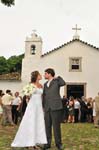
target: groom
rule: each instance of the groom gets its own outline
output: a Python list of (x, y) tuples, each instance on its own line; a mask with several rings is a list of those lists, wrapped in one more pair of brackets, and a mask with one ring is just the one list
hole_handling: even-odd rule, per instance
[(61, 134), (60, 123), (61, 119), (61, 115), (62, 103), (60, 95), (60, 87), (65, 85), (65, 81), (60, 77), (55, 78), (55, 71), (51, 68), (49, 68), (45, 70), (45, 76), (44, 74), (45, 79), (49, 80), (44, 84), (43, 99), (43, 104), (45, 115), (45, 123), (47, 138), (48, 143), (45, 145), (44, 146), (44, 150), (46, 150), (50, 148), (51, 147), (52, 133), (52, 124), (53, 126), (54, 135), (56, 147), (59, 149), (57, 150), (62, 150)]

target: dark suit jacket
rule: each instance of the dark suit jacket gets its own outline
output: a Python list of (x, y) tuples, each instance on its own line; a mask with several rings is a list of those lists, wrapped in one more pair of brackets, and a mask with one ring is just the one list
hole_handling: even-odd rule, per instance
[(43, 106), (45, 111), (48, 111), (50, 109), (54, 111), (54, 110), (58, 110), (62, 109), (62, 102), (60, 94), (60, 87), (65, 85), (66, 84), (64, 80), (60, 77), (56, 77), (58, 78), (53, 79), (51, 82), (49, 87), (47, 87), (47, 83), (48, 81), (44, 84), (43, 97)]

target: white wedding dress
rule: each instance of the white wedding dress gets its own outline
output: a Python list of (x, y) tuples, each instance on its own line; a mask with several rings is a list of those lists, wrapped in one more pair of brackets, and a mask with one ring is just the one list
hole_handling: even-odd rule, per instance
[(26, 109), (25, 113), (21, 122), (18, 130), (14, 140), (11, 145), (13, 147), (24, 147), (35, 146), (37, 144), (46, 144), (47, 142), (45, 130), (44, 115), (42, 105), (42, 94), (43, 90), (41, 88), (37, 88), (35, 92), (32, 95)]

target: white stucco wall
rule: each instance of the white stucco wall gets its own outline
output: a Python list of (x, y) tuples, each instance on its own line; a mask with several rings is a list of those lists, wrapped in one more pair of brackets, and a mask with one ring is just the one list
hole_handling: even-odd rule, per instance
[(20, 93), (21, 96), (22, 94), (22, 88), (23, 86), (21, 81), (8, 81), (0, 80), (0, 91), (1, 89), (5, 92), (8, 88), (9, 89), (13, 92), (11, 93), (15, 93), (17, 91), (21, 92)]

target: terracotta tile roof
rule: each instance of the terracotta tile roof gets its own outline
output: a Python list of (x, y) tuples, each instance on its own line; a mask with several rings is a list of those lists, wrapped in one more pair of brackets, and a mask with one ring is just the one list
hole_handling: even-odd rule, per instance
[(74, 39), (70, 41), (61, 45), (62, 46), (57, 47), (52, 50), (48, 52), (43, 54), (42, 57), (43, 57), (53, 52), (58, 50), (63, 47), (68, 45), (69, 44), (74, 42), (77, 41), (89, 46), (96, 49), (97, 50), (99, 50), (99, 48), (97, 48), (97, 47), (90, 44), (86, 42), (79, 39)]

